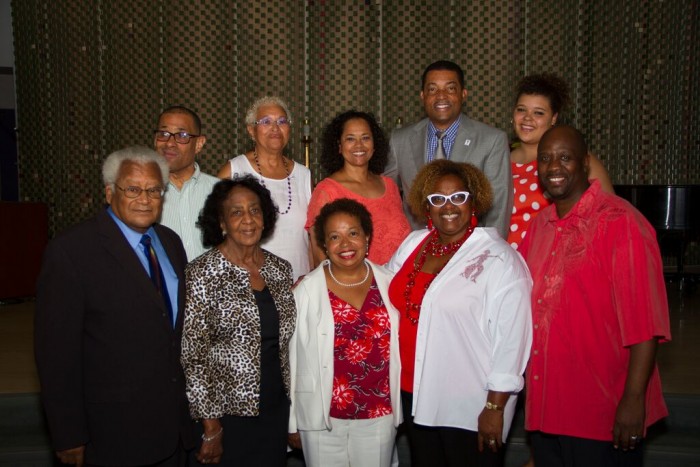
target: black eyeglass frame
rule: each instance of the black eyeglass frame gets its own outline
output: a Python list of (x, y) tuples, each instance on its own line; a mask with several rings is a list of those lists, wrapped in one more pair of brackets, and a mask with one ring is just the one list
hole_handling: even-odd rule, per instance
[(201, 134), (191, 134), (187, 132), (183, 131), (175, 133), (170, 132), (165, 130), (154, 130), (153, 132), (157, 141), (164, 142), (168, 142), (172, 136), (177, 144), (189, 144), (192, 138), (196, 138), (201, 136)]

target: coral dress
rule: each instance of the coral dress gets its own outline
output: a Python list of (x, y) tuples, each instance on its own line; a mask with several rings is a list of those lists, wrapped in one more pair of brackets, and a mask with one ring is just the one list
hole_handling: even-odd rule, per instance
[(400, 194), (397, 186), (389, 177), (381, 176), (385, 186), (385, 192), (380, 198), (368, 198), (354, 193), (335, 180), (328, 178), (321, 181), (314, 190), (309, 203), (305, 228), (309, 229), (313, 227), (316, 217), (324, 205), (340, 198), (348, 198), (357, 201), (366, 207), (372, 218), (374, 234), (371, 241), (368, 259), (378, 264), (385, 264), (392, 256), (411, 230), (403, 209)]

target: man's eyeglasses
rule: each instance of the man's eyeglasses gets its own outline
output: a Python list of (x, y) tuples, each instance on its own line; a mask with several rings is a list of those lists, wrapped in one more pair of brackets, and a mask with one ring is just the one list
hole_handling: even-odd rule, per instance
[(270, 127), (274, 122), (278, 126), (284, 126), (292, 124), (289, 119), (285, 117), (281, 117), (274, 119), (271, 117), (264, 117), (254, 122), (256, 123), (254, 124), (265, 127)]
[(155, 137), (157, 141), (164, 142), (168, 142), (172, 136), (177, 144), (188, 144), (192, 138), (196, 138), (200, 136), (200, 135), (191, 134), (183, 131), (175, 133), (172, 133), (168, 131), (160, 130), (154, 130)]
[(164, 194), (163, 188), (159, 187), (154, 187), (146, 189), (141, 188), (136, 186), (130, 186), (123, 188), (115, 184), (115, 187), (123, 191), (126, 197), (132, 199), (139, 198), (144, 190), (148, 198), (155, 199), (160, 199)]
[(467, 202), (470, 195), (470, 193), (466, 191), (461, 191), (450, 194), (452, 195), (434, 194), (427, 195), (427, 199), (430, 204), (435, 207), (441, 207), (445, 205), (448, 200), (454, 205), (461, 205)]

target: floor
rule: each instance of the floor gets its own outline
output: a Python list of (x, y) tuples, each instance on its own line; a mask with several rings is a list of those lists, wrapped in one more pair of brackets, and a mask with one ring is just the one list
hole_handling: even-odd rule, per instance
[(0, 394), (27, 393), (39, 392), (39, 383), (34, 364), (33, 343), (33, 323), (34, 301), (26, 301), (21, 303), (0, 305)]
[[(667, 289), (671, 321), (672, 341), (661, 346), (658, 355), (658, 361), (664, 392), (668, 393), (700, 395), (700, 292), (697, 284), (687, 284), (682, 291), (678, 283), (667, 283)], [(0, 394), (33, 393), (40, 391), (34, 364), (32, 347), (33, 339), (32, 331), (34, 304), (33, 300), (16, 303), (0, 304)]]
[(667, 283), (667, 291), (671, 324), (672, 341), (661, 345), (658, 352), (657, 359), (663, 387), (665, 393), (687, 394), (700, 395), (700, 286), (696, 284), (687, 284), (682, 290), (677, 283)]

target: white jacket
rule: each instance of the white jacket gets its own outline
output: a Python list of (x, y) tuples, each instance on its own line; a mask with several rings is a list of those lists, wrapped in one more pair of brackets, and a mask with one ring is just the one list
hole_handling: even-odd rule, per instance
[[(529, 356), (532, 338), (531, 309), (530, 297), (532, 281), (523, 258), (502, 239), (494, 228), (476, 228), (471, 236), (452, 257), (428, 288), (422, 301), (417, 331), (412, 411), (415, 423), (427, 426), (445, 426), (477, 431), (479, 415), (484, 407), (489, 390), (512, 393), (504, 409), (504, 441), (512, 421), (518, 392), (523, 388), (523, 374)], [(386, 266), (389, 270), (398, 271), (418, 245), (427, 237), (428, 230), (420, 230), (410, 234)]]
[[(289, 432), (294, 433), (300, 430), (331, 430), (330, 409), (334, 372), (334, 321), (323, 267), (327, 260), (307, 275), (296, 287), (294, 291), (298, 314), (295, 331), (290, 342), (291, 401)], [(390, 393), (394, 425), (398, 426), (402, 422), (400, 395), (400, 374), (401, 370), (398, 343), (399, 314), (389, 301), (388, 290), (393, 274), (383, 267), (368, 261), (373, 271), (377, 285), (390, 317)]]

